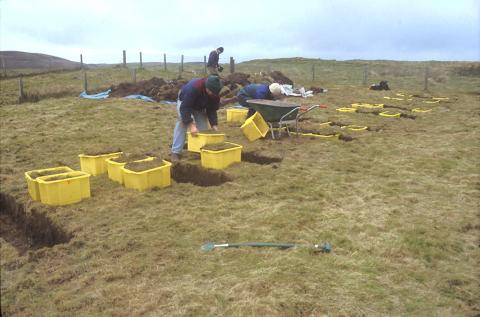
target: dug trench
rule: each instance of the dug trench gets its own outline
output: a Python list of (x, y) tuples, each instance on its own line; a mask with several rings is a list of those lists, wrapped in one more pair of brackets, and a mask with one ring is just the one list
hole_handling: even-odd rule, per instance
[(232, 180), (227, 174), (222, 171), (216, 170), (209, 170), (193, 164), (179, 162), (174, 164), (171, 169), (171, 176), (176, 182), (181, 183), (191, 183), (195, 185), (204, 187), (211, 186), (217, 186)]
[(252, 163), (263, 165), (266, 165), (274, 163), (278, 163), (282, 161), (282, 157), (273, 157), (267, 156), (257, 152), (252, 151), (250, 152), (242, 152), (242, 161)]
[(56, 224), (46, 215), (33, 208), (29, 209), (23, 204), (18, 202), (13, 196), (5, 193), (0, 193), (0, 237), (16, 248), (20, 255), (24, 254), (29, 250), (34, 250), (46, 247), (52, 247), (55, 245), (69, 242), (73, 235), (67, 232)]

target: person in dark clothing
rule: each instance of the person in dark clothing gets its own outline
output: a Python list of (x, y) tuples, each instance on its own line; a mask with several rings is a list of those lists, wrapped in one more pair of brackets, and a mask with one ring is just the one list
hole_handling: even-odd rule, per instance
[(274, 100), (279, 99), (285, 92), (284, 88), (280, 84), (276, 83), (270, 84), (250, 84), (240, 89), (237, 95), (237, 97), (239, 104), (249, 109), (247, 114), (247, 118), (253, 115), (255, 111), (247, 102), (247, 100), (252, 99), (261, 99)]
[(223, 46), (218, 48), (210, 52), (207, 64), (207, 68), (208, 68), (210, 74), (218, 75), (218, 72), (223, 70), (223, 67), (219, 66), (218, 61), (219, 63), (219, 56), (224, 50)]
[(219, 93), (223, 86), (221, 79), (218, 76), (210, 75), (206, 78), (195, 78), (191, 80), (183, 86), (178, 96), (177, 105), (178, 120), (175, 126), (173, 136), (173, 141), (171, 149), (171, 154), (172, 162), (178, 161), (184, 146), (187, 130), (194, 136), (201, 131), (208, 130), (209, 123), (213, 130), (218, 131), (218, 122), (217, 111), (219, 108)]

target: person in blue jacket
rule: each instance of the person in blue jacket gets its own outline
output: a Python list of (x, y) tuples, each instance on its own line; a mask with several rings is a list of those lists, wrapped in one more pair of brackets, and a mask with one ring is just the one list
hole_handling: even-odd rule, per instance
[(195, 78), (191, 80), (183, 86), (178, 96), (177, 105), (178, 120), (175, 126), (173, 134), (173, 141), (171, 149), (171, 156), (172, 162), (178, 162), (180, 158), (185, 142), (186, 132), (189, 131), (194, 137), (200, 131), (209, 130), (209, 124), (213, 130), (218, 131), (218, 121), (217, 112), (220, 100), (219, 93), (223, 86), (221, 79), (218, 76), (210, 75), (206, 78)]
[(247, 102), (247, 100), (252, 99), (260, 99), (275, 100), (280, 98), (285, 92), (284, 88), (280, 84), (276, 83), (269, 84), (250, 84), (240, 89), (237, 95), (237, 97), (239, 104), (249, 109), (247, 114), (247, 118), (253, 115), (255, 111)]

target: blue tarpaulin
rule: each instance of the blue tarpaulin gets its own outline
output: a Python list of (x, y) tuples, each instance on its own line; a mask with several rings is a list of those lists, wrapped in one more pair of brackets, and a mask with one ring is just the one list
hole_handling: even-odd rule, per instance
[(85, 91), (81, 93), (79, 97), (81, 98), (90, 99), (105, 99), (109, 97), (109, 94), (111, 90), (109, 88), (109, 90), (92, 95), (88, 95)]
[[(80, 98), (91, 99), (97, 99), (95, 100), (105, 99), (109, 97), (109, 93), (111, 92), (110, 88), (109, 90), (98, 93), (97, 94), (89, 95), (84, 91), (79, 96)], [(143, 100), (149, 102), (155, 102), (155, 100), (150, 97), (142, 95), (130, 95), (123, 98), (132, 99), (138, 99)], [(176, 104), (176, 101), (161, 100), (160, 103), (163, 104)]]
[(138, 99), (143, 100), (149, 102), (155, 102), (155, 100), (154, 100), (150, 97), (142, 95), (130, 95), (123, 98), (130, 99)]

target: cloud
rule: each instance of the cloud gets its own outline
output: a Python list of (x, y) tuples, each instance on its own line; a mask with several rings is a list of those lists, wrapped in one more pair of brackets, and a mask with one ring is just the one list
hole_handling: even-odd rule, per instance
[(123, 49), (127, 50), (128, 57), (137, 58), (139, 50), (145, 52), (144, 61), (163, 60), (163, 53), (167, 53), (170, 58), (178, 60), (183, 53), (186, 60), (201, 60), (213, 49), (221, 45), (225, 47), (224, 61), (233, 55), (237, 61), (256, 58), (271, 58), (296, 56), (344, 59), (405, 59), (412, 60), (433, 59), (478, 60), (480, 48), (479, 14), (480, 1), (468, 0), (454, 2), (445, 0), (387, 1), (366, 0), (359, 2), (340, 0), (318, 1), (299, 0), (293, 3), (284, 3), (269, 0), (259, 1), (248, 0), (227, 2), (216, 0), (195, 1), (191, 0), (163, 1), (64, 0), (23, 1), (5, 0), (0, 2), (1, 49), (40, 52), (77, 60), (80, 53), (84, 53), (86, 59), (98, 62), (117, 62)]

